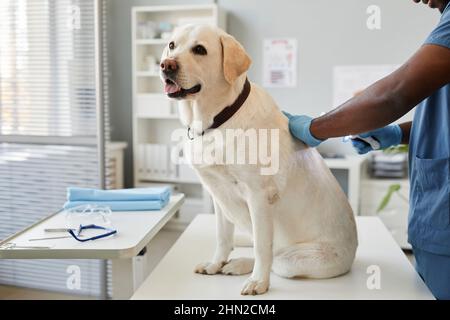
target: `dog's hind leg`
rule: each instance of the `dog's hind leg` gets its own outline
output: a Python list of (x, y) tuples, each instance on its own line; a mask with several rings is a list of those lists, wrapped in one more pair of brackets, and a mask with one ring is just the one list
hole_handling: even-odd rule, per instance
[(297, 277), (314, 278), (331, 278), (345, 273), (349, 271), (353, 261), (354, 254), (354, 250), (342, 249), (343, 246), (336, 245), (324, 242), (319, 242), (315, 243), (300, 243), (278, 250), (275, 254), (272, 268), (273, 272), (282, 277), (289, 278)]
[(221, 272), (224, 274), (229, 275), (241, 275), (251, 273), (253, 269), (254, 265), (254, 259), (252, 258), (238, 258), (236, 259), (232, 259), (225, 264), (222, 268)]

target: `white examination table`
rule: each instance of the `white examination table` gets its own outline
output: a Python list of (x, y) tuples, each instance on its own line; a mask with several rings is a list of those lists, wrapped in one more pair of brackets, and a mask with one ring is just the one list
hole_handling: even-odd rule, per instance
[[(134, 292), (133, 257), (137, 256), (141, 250), (145, 248), (153, 238), (164, 226), (180, 208), (184, 201), (184, 194), (172, 195), (169, 202), (162, 210), (156, 211), (113, 212), (111, 216), (112, 223), (119, 232), (114, 237), (81, 243), (72, 238), (32, 242), (28, 239), (56, 236), (55, 234), (44, 233), (44, 228), (58, 228), (65, 227), (66, 223), (64, 213), (57, 213), (0, 242), (0, 255), (0, 259), (103, 259), (112, 261), (112, 271), (113, 299), (129, 299)], [(1, 248), (5, 243), (13, 243), (19, 246), (51, 246), (51, 249), (25, 249), (21, 248), (11, 249)]]
[[(359, 245), (354, 264), (350, 272), (343, 276), (331, 279), (316, 280), (308, 279), (283, 279), (272, 273), (271, 278), (271, 285), (268, 293), (258, 296), (241, 296), (240, 291), (244, 281), (249, 276), (205, 275), (195, 274), (193, 270), (197, 263), (209, 260), (214, 252), (215, 242), (215, 216), (204, 214), (198, 215), (172, 248), (132, 297), (132, 299), (288, 299), (433, 299), (432, 295), (397, 244), (378, 217), (357, 217)], [(253, 256), (251, 248), (240, 247), (233, 250), (232, 257)], [(373, 282), (370, 290), (367, 285), (368, 279), (372, 280), (377, 269), (380, 271), (380, 289), (373, 288)]]

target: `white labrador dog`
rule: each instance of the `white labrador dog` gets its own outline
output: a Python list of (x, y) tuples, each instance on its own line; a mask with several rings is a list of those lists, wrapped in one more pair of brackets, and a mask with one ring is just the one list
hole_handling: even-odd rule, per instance
[[(245, 92), (247, 74), (251, 60), (244, 49), (234, 38), (218, 28), (202, 25), (190, 25), (176, 30), (163, 53), (161, 63), (161, 77), (165, 84), (165, 91), (169, 97), (180, 100), (179, 108), (181, 121), (188, 129), (187, 145), (195, 156), (218, 155), (232, 151), (239, 156), (246, 152), (251, 155), (254, 142), (246, 143), (250, 137), (249, 130), (260, 133), (266, 129), (274, 133), (267, 146), (273, 152), (270, 165), (261, 159), (251, 163), (200, 162), (193, 164), (202, 182), (213, 197), (217, 224), (217, 245), (212, 261), (197, 265), (194, 272), (211, 275), (219, 273), (233, 275), (252, 273), (243, 286), (241, 294), (262, 294), (268, 290), (271, 269), (277, 275), (289, 278), (294, 277), (327, 278), (339, 276), (350, 270), (357, 246), (357, 234), (352, 210), (342, 190), (317, 151), (292, 138), (289, 132), (287, 120), (268, 93), (253, 83), (247, 85), (251, 92)], [(234, 225), (249, 232), (253, 237), (254, 259), (243, 258), (228, 260), (233, 247)], [(233, 143), (215, 143), (213, 138), (226, 135), (231, 130), (234, 134)], [(222, 111), (228, 106), (235, 108), (231, 115)]]

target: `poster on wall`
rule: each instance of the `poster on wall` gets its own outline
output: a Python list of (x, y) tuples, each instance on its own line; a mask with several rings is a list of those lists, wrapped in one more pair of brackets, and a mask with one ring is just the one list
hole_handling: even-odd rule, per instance
[(297, 84), (297, 40), (292, 38), (281, 38), (277, 39), (264, 39), (263, 58), (263, 85), (266, 87), (295, 87)]
[(396, 70), (400, 66), (396, 65), (348, 65), (344, 66), (335, 66), (333, 69), (333, 106), (336, 107), (342, 104), (351, 98), (357, 95), (371, 85)]

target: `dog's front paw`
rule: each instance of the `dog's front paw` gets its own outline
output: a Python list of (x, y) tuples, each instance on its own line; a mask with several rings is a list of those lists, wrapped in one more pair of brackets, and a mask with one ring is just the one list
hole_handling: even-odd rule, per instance
[(254, 263), (254, 259), (248, 258), (238, 258), (236, 259), (232, 259), (226, 263), (223, 267), (221, 271), (223, 274), (230, 275), (241, 275), (251, 273), (253, 269)]
[(269, 287), (269, 280), (256, 280), (251, 277), (246, 280), (246, 281), (241, 292), (241, 295), (256, 295), (266, 293)]
[(204, 262), (206, 263), (201, 263), (196, 266), (194, 271), (197, 273), (203, 274), (212, 275), (220, 273), (224, 263), (216, 263)]

